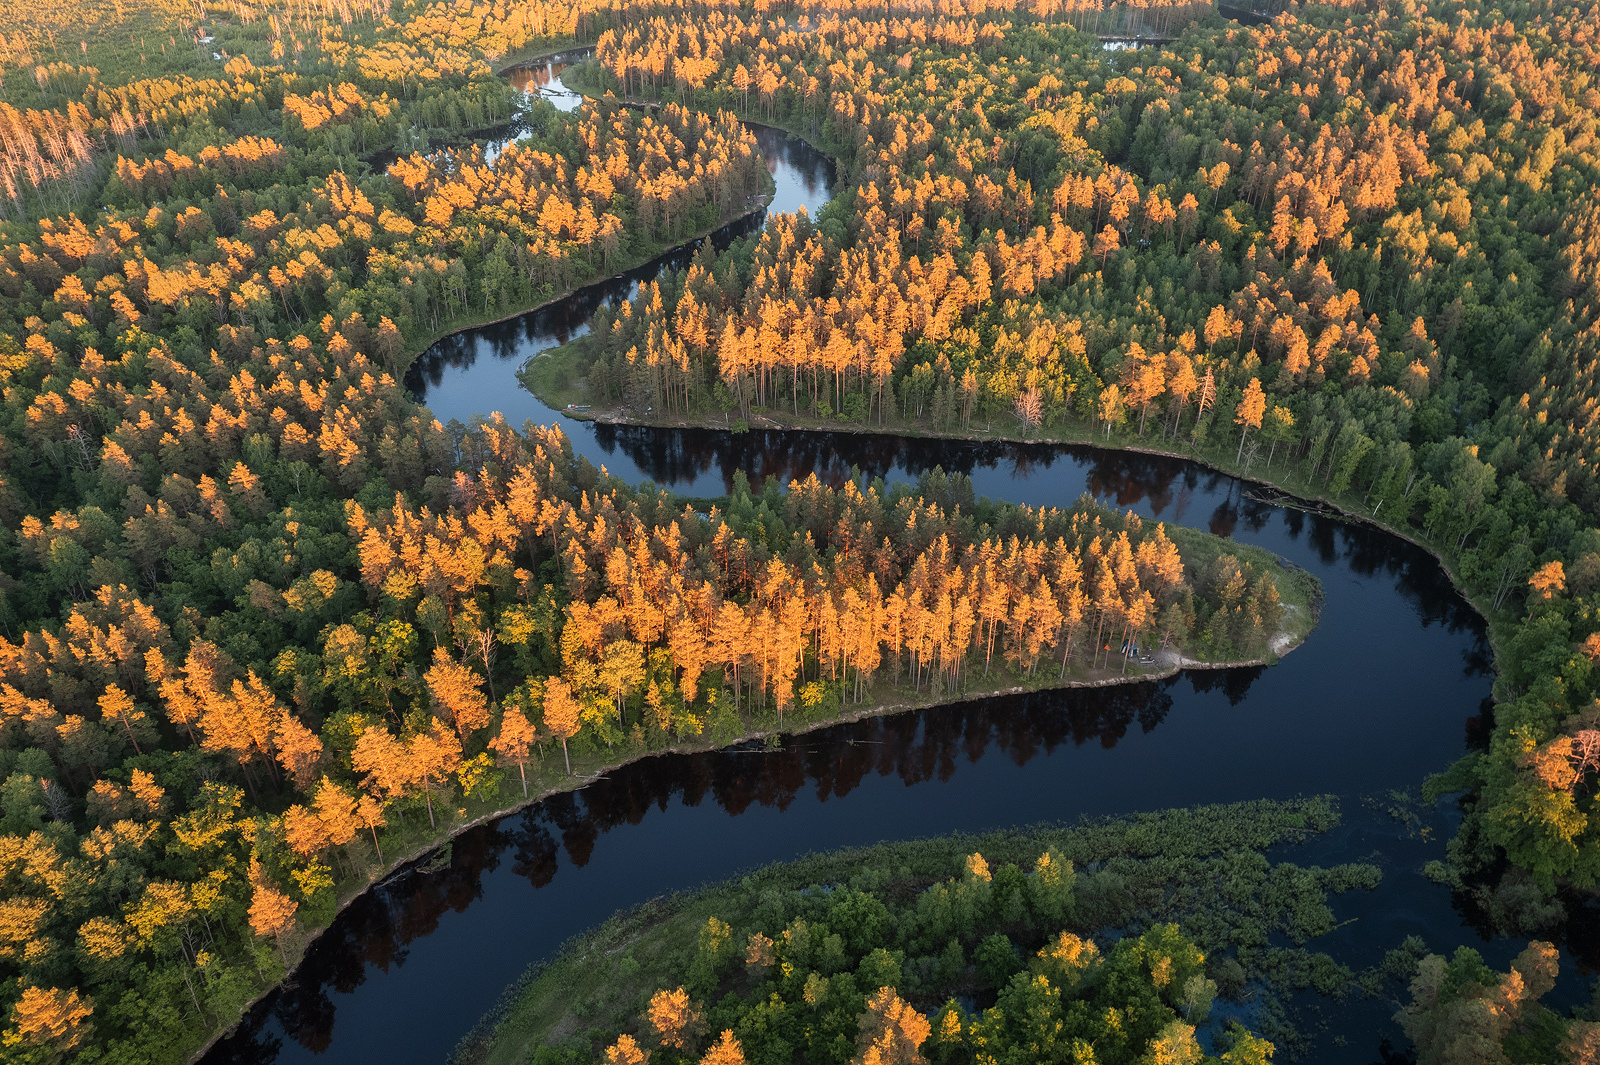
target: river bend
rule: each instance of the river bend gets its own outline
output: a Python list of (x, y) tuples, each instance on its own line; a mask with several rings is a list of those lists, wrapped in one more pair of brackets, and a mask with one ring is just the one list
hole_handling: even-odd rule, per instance
[[(970, 474), (980, 494), (1021, 503), (1067, 505), (1083, 493), (1150, 518), (1193, 526), (1268, 548), (1319, 577), (1327, 593), (1320, 624), (1305, 645), (1270, 668), (1187, 672), (1161, 682), (984, 700), (821, 729), (769, 750), (754, 748), (648, 758), (595, 783), (458, 837), (447, 867), (401, 873), (353, 904), (312, 948), (290, 985), (268, 997), (206, 1063), (439, 1062), (517, 974), (577, 932), (644, 900), (818, 849), (1174, 806), (1330, 792), (1341, 795), (1346, 823), (1308, 846), (1276, 855), (1308, 864), (1371, 860), (1386, 874), (1378, 891), (1335, 899), (1335, 914), (1351, 922), (1315, 945), (1354, 967), (1373, 963), (1407, 934), (1420, 934), (1439, 952), (1470, 942), (1502, 969), (1520, 944), (1480, 937), (1471, 912), (1420, 873), (1453, 831), (1453, 812), (1394, 802), (1391, 790), (1410, 789), (1487, 738), (1491, 671), (1483, 626), (1430, 556), (1393, 535), (1254, 500), (1241, 482), (1181, 460), (1083, 447), (933, 441), (864, 434), (649, 429), (563, 421), (579, 453), (621, 477), (705, 496), (726, 493), (736, 471), (784, 480), (814, 472), (836, 483), (856, 469), (897, 482), (936, 466)], [(525, 359), (582, 333), (598, 305), (627, 297), (640, 282), (687, 263), (686, 249), (531, 314), (445, 339), (420, 359), (406, 383), (441, 421), (500, 411), (515, 424), (560, 418), (515, 382)], [(1377, 1060), (1381, 1041), (1395, 1038), (1392, 1001), (1308, 1002), (1301, 1026), (1320, 1043), (1313, 1061)], [(756, 130), (778, 190), (772, 210), (819, 209), (834, 178), (830, 161), (777, 130)], [(568, 107), (579, 101), (559, 85), (557, 61), (525, 70), (520, 87)], [(1552, 1000), (1584, 997), (1573, 965)], [(763, 223), (758, 216), (713, 236), (722, 242)], [(1593, 934), (1566, 946), (1593, 958)]]

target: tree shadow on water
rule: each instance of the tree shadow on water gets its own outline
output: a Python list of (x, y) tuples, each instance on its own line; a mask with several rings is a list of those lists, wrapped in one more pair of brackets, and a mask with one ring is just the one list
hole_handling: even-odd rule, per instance
[(293, 981), (270, 996), (206, 1059), (210, 1062), (272, 1062), (280, 1046), (269, 1019), (307, 1050), (318, 1052), (331, 1047), (337, 1006), (333, 995), (355, 992), (373, 970), (388, 971), (406, 965), (409, 945), (435, 932), (446, 913), (463, 911), (484, 896), (484, 879), (509, 856), (511, 871), (537, 889), (551, 885), (564, 865), (587, 866), (613, 829), (642, 823), (652, 812), (711, 802), (732, 817), (754, 809), (785, 809), (807, 795), (817, 803), (842, 800), (873, 778), (897, 778), (908, 787), (951, 780), (963, 765), (976, 765), (993, 753), (1020, 767), (1063, 746), (1113, 749), (1133, 728), (1147, 734), (1160, 726), (1174, 708), (1174, 688), (1187, 683), (1197, 695), (1219, 690), (1237, 705), (1262, 669), (1194, 671), (1161, 680), (1103, 688), (1050, 691), (977, 700), (828, 727), (793, 737), (776, 750), (749, 744), (722, 751), (656, 756), (616, 769), (577, 792), (557, 794), (499, 822), (470, 829), (454, 839), (446, 866), (413, 866), (356, 900), (311, 948)]

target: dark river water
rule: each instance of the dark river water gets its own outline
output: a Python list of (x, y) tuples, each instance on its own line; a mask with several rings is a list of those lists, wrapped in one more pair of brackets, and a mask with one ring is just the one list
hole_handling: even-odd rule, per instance
[[(1034, 504), (1071, 504), (1082, 492), (1149, 517), (1205, 529), (1274, 551), (1321, 578), (1327, 595), (1320, 624), (1307, 643), (1271, 668), (1189, 672), (1162, 682), (986, 700), (833, 727), (787, 741), (779, 751), (745, 749), (649, 759), (456, 839), (447, 869), (401, 873), (354, 904), (314, 946), (290, 986), (268, 998), (207, 1062), (438, 1063), (527, 965), (619, 909), (760, 865), (841, 846), (1196, 804), (1336, 792), (1346, 821), (1331, 835), (1273, 856), (1311, 865), (1366, 860), (1384, 869), (1380, 888), (1334, 900), (1341, 930), (1312, 945), (1355, 967), (1373, 964), (1408, 934), (1422, 935), (1436, 952), (1471, 943), (1502, 969), (1521, 943), (1483, 938), (1449, 891), (1420, 875), (1454, 830), (1454, 809), (1398, 803), (1390, 792), (1411, 789), (1487, 738), (1491, 674), (1483, 626), (1429, 555), (1388, 534), (1251, 500), (1240, 482), (1183, 461), (1079, 447), (926, 441), (854, 433), (728, 432), (609, 427), (564, 421), (578, 451), (617, 475), (704, 496), (725, 493), (736, 471), (785, 479), (814, 472), (837, 482), (857, 468), (896, 481), (937, 466), (970, 474), (981, 495)], [(529, 356), (580, 333), (599, 303), (618, 299), (683, 253), (514, 321), (450, 338), (425, 355), (407, 383), (441, 421), (501, 410), (513, 423), (560, 417), (517, 386), (514, 372)], [(1301, 1028), (1315, 1039), (1314, 1061), (1377, 1062), (1385, 1039), (1404, 1045), (1390, 1019), (1396, 1001), (1302, 1002)], [(774, 210), (820, 207), (833, 177), (827, 160), (778, 132), (758, 132), (780, 190)], [(1585, 996), (1565, 945), (1564, 982), (1551, 999), (1575, 1002)]]
[[(627, 272), (585, 288), (562, 301), (502, 323), (445, 338), (421, 356), (408, 371), (405, 384), (443, 422), (469, 422), (473, 416), (498, 411), (517, 427), (529, 419), (547, 423), (559, 415), (519, 385), (517, 373), (528, 360), (585, 333), (597, 308), (630, 299), (641, 282), (652, 280), (668, 271), (686, 269), (700, 243), (695, 242)], [(835, 176), (832, 161), (803, 142), (771, 127), (749, 124), (776, 186), (766, 212), (744, 218), (714, 233), (710, 238), (720, 247), (763, 227), (766, 215), (806, 210), (814, 217), (828, 199)], [(582, 97), (562, 86), (558, 78), (563, 65), (555, 59), (509, 72), (516, 87), (568, 111), (581, 104)], [(485, 155), (492, 158), (507, 142), (499, 139), (486, 145)]]

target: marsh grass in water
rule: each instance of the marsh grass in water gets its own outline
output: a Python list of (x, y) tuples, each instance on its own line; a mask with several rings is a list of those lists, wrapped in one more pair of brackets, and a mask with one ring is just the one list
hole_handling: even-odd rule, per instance
[[(652, 1047), (660, 1032), (643, 1021), (656, 994), (683, 988), (700, 1017), (699, 1045), (710, 1045), (725, 1027), (733, 1031), (748, 1060), (846, 1061), (857, 1048), (857, 1020), (882, 986), (930, 1020), (933, 1032), (922, 1051), (933, 1061), (971, 1061), (975, 1038), (1008, 1043), (1021, 1039), (1022, 1005), (1060, 1014), (1068, 1031), (1093, 1039), (1101, 1065), (1132, 1059), (1176, 1024), (1194, 1027), (1201, 1045), (1243, 1062), (1256, 1034), (1277, 1045), (1282, 1060), (1305, 1045), (1293, 1022), (1293, 996), (1304, 991), (1331, 997), (1380, 993), (1415, 971), (1421, 944), (1410, 940), (1378, 967), (1357, 973), (1314, 948), (1338, 924), (1329, 897), (1377, 885), (1382, 874), (1370, 864), (1344, 864), (1325, 869), (1267, 860), (1264, 851), (1324, 834), (1340, 821), (1334, 800), (1318, 797), (1286, 802), (1256, 802), (842, 850), (766, 867), (702, 890), (654, 899), (572, 939), (552, 961), (536, 963), (459, 1045), (454, 1065), (586, 1062), (625, 1035)], [(1137, 1003), (1150, 1011), (1130, 1026), (1140, 1037), (1120, 1044), (1098, 1028), (1104, 1009)]]

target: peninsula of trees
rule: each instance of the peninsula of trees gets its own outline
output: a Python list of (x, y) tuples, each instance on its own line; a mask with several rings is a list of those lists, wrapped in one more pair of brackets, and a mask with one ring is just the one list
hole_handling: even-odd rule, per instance
[(1339, 825), (1338, 809), (1324, 797), (1284, 803), (1256, 802), (965, 837), (898, 843), (820, 855), (755, 871), (736, 881), (647, 903), (573, 939), (555, 960), (532, 967), (457, 1048), (453, 1065), (577, 1065), (589, 1062), (809, 1062), (854, 1063), (1094, 1062), (1099, 1065), (1175, 1062), (1239, 1065), (1291, 1060), (1320, 1043), (1293, 1023), (1281, 1004), (1297, 987), (1355, 1000), (1381, 993), (1387, 979), (1415, 974), (1409, 1002), (1397, 1018), (1426, 1062), (1483, 1062), (1500, 1042), (1525, 1060), (1582, 1060), (1600, 1033), (1591, 1011), (1571, 1020), (1539, 1002), (1554, 986), (1560, 959), (1549, 943), (1532, 943), (1500, 974), (1467, 947), (1447, 961), (1410, 937), (1375, 967), (1356, 973), (1309, 944), (1338, 923), (1336, 895), (1376, 887), (1382, 874), (1371, 865), (1343, 864), (1322, 870), (1266, 860), (1266, 847), (1291, 848)]
[[(289, 961), (345, 893), (390, 859), (467, 817), (559, 786), (579, 761), (600, 764), (707, 735), (725, 743), (755, 728), (782, 729), (905, 692), (915, 701), (1082, 676), (1125, 676), (1134, 644), (1234, 657), (1263, 654), (1286, 620), (1272, 571), (1216, 549), (1196, 573), (1161, 527), (1084, 503), (1067, 512), (974, 501), (969, 482), (932, 474), (919, 489), (772, 483), (757, 497), (740, 484), (723, 511), (700, 512), (601, 478), (557, 430), (486, 425), (454, 443), (436, 426), (422, 431), (419, 453), (458, 468), (454, 476), (368, 472), (355, 499), (340, 500), (335, 454), (322, 470), (275, 454), (269, 432), (251, 433), (223, 485), (191, 489), (205, 505), (182, 515), (154, 502), (122, 532), (156, 546), (153, 602), (189, 595), (170, 623), (130, 583), (96, 583), (91, 574), (115, 567), (104, 504), (146, 491), (104, 475), (81, 482), (92, 502), (23, 524), (25, 586), (64, 621), (32, 624), (16, 643), (0, 637), (10, 929), (18, 984), (17, 1033), (64, 1008), (71, 1018), (35, 1044), (60, 1050), (101, 1046), (179, 1051)], [(166, 1006), (129, 1022), (125, 1006), (161, 994)]]

